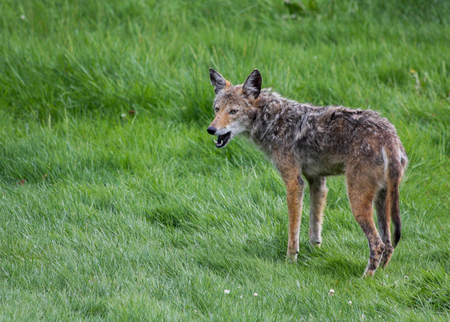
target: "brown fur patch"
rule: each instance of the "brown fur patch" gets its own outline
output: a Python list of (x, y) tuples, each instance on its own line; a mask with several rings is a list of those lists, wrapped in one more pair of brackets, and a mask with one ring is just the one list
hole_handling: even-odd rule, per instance
[[(329, 106), (323, 107), (306, 104), (287, 99), (269, 89), (261, 89), (261, 76), (256, 69), (246, 80), (244, 91), (242, 85), (233, 86), (213, 72), (216, 84), (227, 84), (224, 89), (217, 90), (213, 105), (217, 112), (214, 121), (210, 124), (219, 130), (216, 135), (230, 134), (231, 138), (242, 132), (247, 134), (267, 155), (273, 161), (280, 173), (286, 186), (289, 221), (288, 258), (295, 261), (299, 249), (298, 238), (301, 217), (304, 183), (301, 178), (302, 174), (309, 182), (311, 198), (309, 235), (311, 244), (320, 244), (323, 213), (327, 191), (325, 176), (344, 174), (347, 180), (347, 188), (353, 214), (367, 237), (370, 251), (370, 259), (364, 275), (372, 276), (380, 263), (387, 266), (393, 250), (390, 234), (390, 223), (391, 217), (395, 227), (394, 246), (400, 237), (399, 185), (408, 162), (407, 156), (394, 127), (391, 123), (376, 112), (369, 110), (352, 109), (340, 106)], [(380, 236), (374, 223), (372, 203), (376, 199), (376, 203)]]

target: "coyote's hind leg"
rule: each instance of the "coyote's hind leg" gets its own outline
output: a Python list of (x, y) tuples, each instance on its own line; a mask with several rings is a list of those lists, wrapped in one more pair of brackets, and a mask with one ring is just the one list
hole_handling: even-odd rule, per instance
[(391, 215), (386, 203), (387, 197), (387, 188), (383, 188), (377, 192), (377, 196), (375, 200), (375, 206), (377, 215), (378, 223), (378, 229), (382, 240), (386, 247), (380, 264), (384, 269), (386, 267), (393, 253), (394, 249), (391, 240), (391, 230), (390, 232)]
[(371, 184), (373, 181), (368, 178), (364, 178), (355, 171), (349, 171), (347, 175), (347, 187), (349, 199), (352, 211), (355, 218), (367, 237), (370, 251), (370, 256), (368, 264), (364, 272), (363, 276), (373, 276), (380, 263), (383, 253), (385, 249), (385, 245), (381, 239), (375, 226), (373, 218), (373, 209), (372, 204), (375, 194), (376, 188), (376, 184)]

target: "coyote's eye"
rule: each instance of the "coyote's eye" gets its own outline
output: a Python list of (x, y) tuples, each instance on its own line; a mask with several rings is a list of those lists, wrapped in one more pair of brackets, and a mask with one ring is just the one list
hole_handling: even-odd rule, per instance
[(232, 115), (237, 113), (237, 110), (232, 110), (228, 113), (231, 114), (232, 114)]

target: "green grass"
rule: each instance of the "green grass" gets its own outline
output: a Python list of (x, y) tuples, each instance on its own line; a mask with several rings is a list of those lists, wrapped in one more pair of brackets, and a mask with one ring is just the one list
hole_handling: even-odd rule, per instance
[[(450, 159), (450, 4), (446, 1), (304, 1), (304, 10), (290, 12), (282, 1), (102, 1), (5, 1), (0, 6), (0, 320), (121, 320), (184, 321), (387, 320), (412, 321), (446, 320), (450, 319)], [(208, 67), (214, 67), (233, 83), (241, 83), (254, 67), (261, 71), (264, 85), (296, 100), (318, 104), (337, 104), (378, 110), (395, 124), (411, 161), (401, 188), (402, 238), (387, 269), (378, 271), (372, 279), (360, 279), (368, 258), (366, 239), (351, 214), (342, 178), (330, 178), (321, 250), (310, 249), (308, 238), (309, 192), (305, 195), (298, 264), (285, 263), (287, 243), (287, 211), (284, 185), (269, 161), (246, 138), (237, 138), (223, 150), (216, 149), (206, 129), (212, 119), (213, 89), (209, 82)]]

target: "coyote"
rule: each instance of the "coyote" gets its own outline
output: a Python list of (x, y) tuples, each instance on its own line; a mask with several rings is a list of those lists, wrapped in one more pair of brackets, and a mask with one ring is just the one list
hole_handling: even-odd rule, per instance
[[(301, 103), (284, 98), (270, 88), (261, 90), (262, 80), (260, 72), (256, 69), (249, 75), (244, 84), (234, 86), (215, 70), (210, 69), (210, 80), (215, 89), (215, 97), (213, 105), (215, 117), (206, 132), (217, 137), (216, 148), (223, 148), (239, 133), (244, 132), (265, 152), (279, 171), (286, 186), (289, 224), (287, 259), (296, 262), (299, 249), (299, 232), (302, 209), (303, 192), (305, 185), (302, 175), (308, 182), (310, 190), (310, 210), (309, 241), (312, 246), (320, 247), (324, 205), (327, 193), (326, 176), (345, 174), (348, 195), (353, 215), (367, 237), (370, 251), (370, 258), (363, 276), (373, 276), (378, 266), (386, 267), (401, 236), (401, 225), (399, 205), (399, 185), (407, 165), (407, 156), (394, 126), (376, 112), (369, 110), (351, 109), (340, 106), (330, 106), (322, 107)], [(378, 222), (378, 232), (373, 219), (373, 201), (375, 205)], [(390, 223), (392, 218), (395, 230), (392, 244), (391, 240)]]

